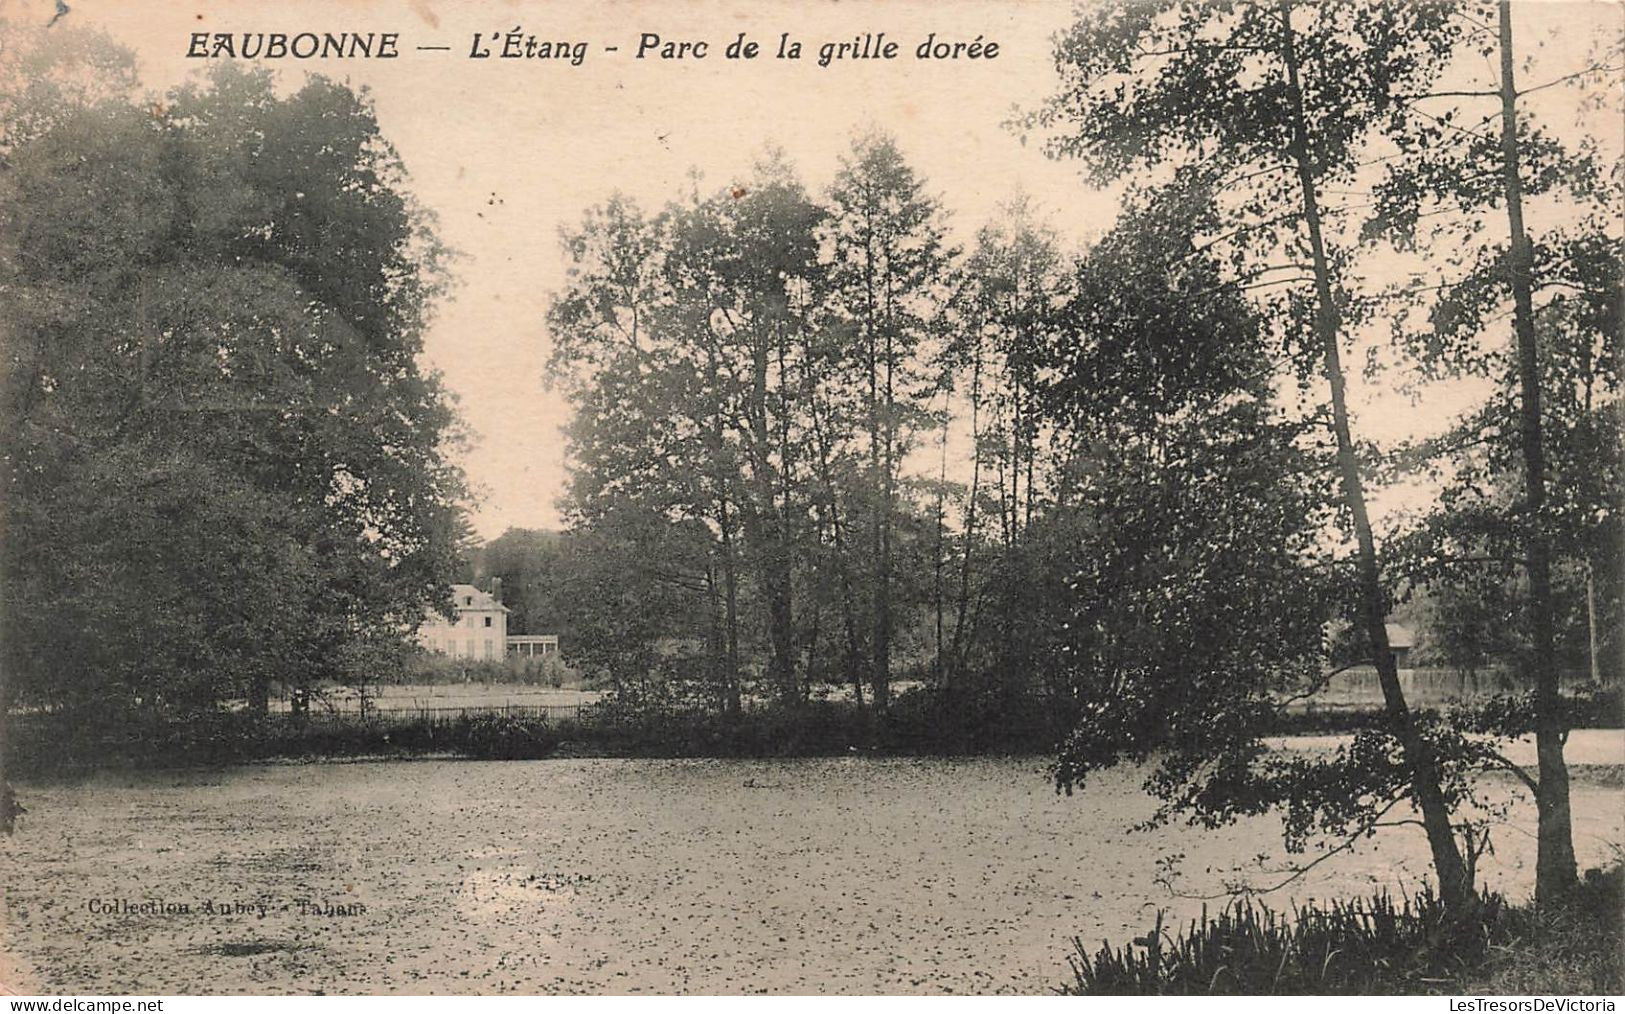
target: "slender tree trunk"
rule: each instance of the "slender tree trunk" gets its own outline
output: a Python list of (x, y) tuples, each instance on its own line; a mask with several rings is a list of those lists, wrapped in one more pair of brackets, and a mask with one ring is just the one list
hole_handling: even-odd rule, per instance
[[(1035, 476), (1037, 416), (1036, 396), (1029, 353), (1034, 340), (1025, 327), (1017, 327), (1019, 361), (1018, 381), (1025, 394), (1026, 410), (1022, 421), (1021, 438), (1025, 456), (1026, 486), (1023, 513), (1023, 530), (1030, 529), (1033, 520), (1035, 496)], [(1034, 298), (1029, 292), (1029, 298)]]
[(1021, 442), (1024, 414), (1022, 391), (1018, 373), (1019, 338), (1013, 335), (1006, 338), (1005, 374), (1011, 408), (1007, 459), (1010, 476), (1006, 550), (1001, 565), (1003, 572), (1003, 593), (1000, 597), (1000, 622), (999, 689), (1006, 706), (1010, 703), (1012, 685), (1019, 667), (1018, 652), (1017, 616), (1020, 606), (1017, 600), (1015, 581), (1021, 580), (1012, 573), (1011, 564), (1022, 541), (1021, 512), (1022, 447)]
[(838, 582), (840, 587), (842, 620), (845, 639), (843, 666), (845, 680), (853, 687), (855, 704), (862, 706), (864, 701), (861, 642), (857, 627), (855, 604), (850, 572), (846, 562), (846, 546), (832, 485), (829, 490), (829, 514)]
[[(1024, 456), (1025, 486), (1021, 525), (1023, 547), (1031, 533), (1035, 500), (1035, 472), (1037, 417), (1036, 394), (1033, 388), (1029, 351), (1032, 339), (1025, 326), (1017, 327), (1017, 344), (1018, 360), (1017, 381), (1024, 405), (1019, 434), (1021, 451)], [(1030, 620), (1032, 616), (1031, 605), (1024, 593), (1012, 621), (1012, 629), (1015, 635), (1010, 672), (1007, 676), (1008, 702), (1011, 708), (1028, 691), (1033, 667), (1030, 648), (1032, 643)]]
[(1586, 561), (1586, 588), (1588, 631), (1589, 677), (1592, 685), (1600, 685), (1602, 679), (1599, 652), (1599, 643), (1596, 601), (1595, 568), (1591, 561)]
[[(793, 625), (793, 588), (791, 572), (794, 562), (785, 514), (780, 505), (784, 490), (782, 433), (776, 433), (769, 419), (770, 349), (758, 340), (751, 349), (752, 378), (744, 411), (746, 422), (740, 433), (746, 440), (750, 504), (740, 513), (750, 559), (764, 593), (771, 653), (768, 679), (779, 699), (794, 699), (797, 695), (795, 639)], [(776, 468), (773, 459), (776, 443), (781, 460)], [(782, 369), (782, 342), (777, 342), (779, 365)]]
[(711, 678), (724, 712), (730, 714), (737, 714), (741, 708), (736, 684), (729, 677), (725, 652), (725, 640), (721, 594), (717, 584), (715, 561), (708, 559), (706, 571), (706, 585), (708, 609), (708, 653), (710, 660)]
[(1007, 361), (1010, 385), (1012, 410), (1009, 445), (1011, 476), (1010, 505), (1010, 529), (1012, 547), (1020, 540), (1020, 522), (1021, 487), (1023, 456), (1021, 446), (1021, 433), (1023, 425), (1024, 409), (1021, 388), (1014, 361)]
[(972, 363), (971, 404), (971, 436), (973, 451), (973, 469), (967, 500), (956, 615), (952, 639), (952, 667), (949, 676), (951, 682), (963, 665), (966, 648), (965, 638), (969, 599), (970, 576), (978, 516), (977, 511), (982, 460), (982, 448), (979, 422), (980, 414), (982, 359), (980, 340), (978, 335)]
[(793, 621), (792, 576), (793, 557), (782, 534), (776, 513), (765, 515), (755, 506), (737, 512), (751, 564), (763, 593), (771, 652), (768, 676), (775, 693), (782, 698), (793, 698), (796, 694), (796, 652)]
[(1550, 543), (1545, 526), (1545, 468), (1542, 426), (1539, 356), (1532, 300), (1533, 249), (1524, 226), (1510, 0), (1500, 0), (1499, 27), (1502, 115), (1502, 151), (1510, 240), (1510, 260), (1520, 392), (1520, 435), (1525, 466), (1526, 544), (1530, 621), (1535, 666), (1538, 841), (1536, 876), (1536, 902), (1547, 903), (1564, 894), (1576, 881), (1568, 771), (1563, 756), (1565, 733), (1556, 660), (1552, 596)]
[(882, 432), (884, 438), (881, 483), (879, 558), (877, 562), (877, 576), (873, 666), (874, 701), (878, 710), (887, 710), (890, 700), (890, 657), (892, 626), (891, 593), (893, 520), (895, 496), (895, 442), (894, 339), (889, 326), (886, 335), (886, 352)]
[(943, 392), (944, 406), (940, 442), (939, 478), (935, 514), (936, 526), (934, 556), (933, 595), (935, 628), (934, 655), (934, 672), (936, 684), (939, 688), (944, 685), (946, 668), (944, 658), (944, 618), (945, 596), (944, 588), (946, 484), (950, 389), (945, 385)]
[(736, 714), (742, 710), (740, 679), (737, 610), (738, 583), (733, 534), (733, 520), (730, 515), (728, 499), (718, 486), (718, 517), (722, 555), (725, 647), (724, 680), (727, 710)]
[(817, 457), (818, 481), (822, 487), (819, 506), (829, 524), (834, 552), (834, 563), (840, 588), (841, 612), (845, 642), (843, 665), (845, 681), (853, 687), (855, 703), (861, 707), (864, 702), (860, 639), (857, 630), (853, 589), (832, 466), (830, 440), (816, 396), (815, 382), (809, 377), (809, 388), (814, 391), (810, 414)]
[(0, 669), (0, 831), (8, 835), (15, 831), (15, 818), (20, 811), (13, 787), (9, 781), (9, 770), (7, 761), (10, 754), (11, 714), (14, 691), (9, 672)]
[(821, 595), (814, 594), (809, 596), (812, 600), (811, 616), (806, 640), (807, 648), (806, 658), (800, 690), (801, 700), (810, 702), (813, 688), (814, 666), (819, 656), (820, 640), (821, 636), (822, 606)]
[(1473, 885), (1451, 826), (1449, 810), (1442, 793), (1437, 760), (1430, 745), (1420, 735), (1405, 700), (1385, 626), (1386, 610), (1359, 464), (1351, 433), (1340, 351), (1341, 318), (1333, 294), (1310, 153), (1294, 34), (1291, 24), (1292, 0), (1280, 0), (1283, 34), (1283, 53), (1292, 107), (1292, 155), (1301, 192), (1305, 222), (1312, 253), (1317, 298), (1316, 331), (1323, 348), (1323, 368), (1331, 396), (1339, 475), (1356, 534), (1361, 617), (1371, 645), (1391, 729), (1400, 741), (1409, 772), (1412, 799), (1420, 811), (1445, 907), (1459, 911), (1473, 904)]
[[(735, 516), (730, 510), (728, 491), (728, 477), (722, 465), (721, 457), (724, 446), (724, 422), (720, 404), (713, 406), (710, 418), (710, 451), (714, 469), (711, 475), (722, 558), (724, 629), (724, 664), (723, 679), (725, 708), (729, 713), (738, 714), (742, 709), (738, 637), (738, 578), (734, 538)], [(710, 382), (713, 392), (720, 388), (720, 368), (715, 348), (708, 350), (707, 358)]]
[[(773, 544), (772, 616), (778, 683), (781, 693), (793, 700), (803, 699), (798, 678), (794, 604), (795, 533), (792, 527), (791, 491), (793, 462), (788, 430), (789, 398), (785, 356), (785, 343), (781, 326), (775, 348), (780, 407), (776, 437), (778, 454), (778, 466), (768, 472), (778, 480), (769, 489), (769, 504), (773, 526)], [(762, 412), (766, 431), (767, 403), (764, 397)]]
[(268, 675), (263, 672), (256, 672), (251, 678), (248, 695), (248, 708), (254, 714), (260, 716), (266, 716), (269, 710), (270, 680)]
[(781, 697), (792, 699), (797, 695), (796, 657), (790, 565), (782, 546), (776, 545), (774, 551), (775, 559), (770, 563), (768, 587), (769, 624), (773, 649), (772, 676), (774, 685)]
[(874, 607), (871, 648), (870, 677), (874, 709), (883, 713), (889, 705), (889, 642), (885, 639), (889, 629), (889, 562), (886, 550), (888, 514), (889, 462), (883, 445), (887, 422), (882, 416), (879, 337), (877, 333), (879, 310), (875, 289), (877, 269), (874, 251), (875, 238), (871, 233), (866, 241), (865, 303), (869, 395), (868, 399), (869, 451), (872, 495), (870, 525), (870, 548), (875, 568)]

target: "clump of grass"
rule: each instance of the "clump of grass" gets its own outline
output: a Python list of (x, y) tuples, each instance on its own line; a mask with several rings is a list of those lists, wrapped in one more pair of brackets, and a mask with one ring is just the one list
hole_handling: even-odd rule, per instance
[(1617, 994), (1625, 991), (1625, 935), (1621, 935), (1625, 917), (1625, 867), (1615, 866), (1607, 870), (1591, 869), (1574, 892), (1559, 905), (1510, 907), (1501, 921), (1484, 962), (1458, 984), (1457, 990), (1474, 995)]
[(1483, 895), (1478, 911), (1467, 922), (1448, 920), (1434, 892), (1428, 889), (1397, 902), (1386, 891), (1369, 898), (1279, 911), (1249, 899), (1237, 901), (1214, 916), (1205, 912), (1177, 937), (1165, 933), (1160, 916), (1152, 932), (1119, 949), (1107, 944), (1093, 953), (1077, 938), (1069, 960), (1075, 979), (1063, 992), (1091, 994), (1241, 994), (1371, 992), (1383, 982), (1392, 987), (1425, 987), (1427, 983), (1449, 981), (1481, 959), (1487, 945), (1486, 927), (1496, 924), (1503, 906), (1498, 896)]
[(1106, 944), (1093, 952), (1077, 938), (1069, 962), (1074, 977), (1060, 992), (1076, 994), (1219, 994), (1434, 993), (1458, 991), (1478, 994), (1616, 993), (1623, 982), (1621, 922), (1625, 915), (1625, 873), (1618, 867), (1606, 872), (1593, 870), (1564, 901), (1546, 906), (1508, 906), (1499, 895), (1484, 893), (1475, 910), (1459, 919), (1449, 919), (1431, 888), (1397, 902), (1386, 892), (1367, 898), (1278, 911), (1251, 900), (1238, 901), (1213, 916), (1206, 911), (1177, 937), (1165, 932), (1160, 914), (1153, 931), (1123, 947)]

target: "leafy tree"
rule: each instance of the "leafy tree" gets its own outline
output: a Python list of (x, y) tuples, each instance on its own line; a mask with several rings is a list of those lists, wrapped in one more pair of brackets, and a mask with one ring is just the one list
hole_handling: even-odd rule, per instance
[(949, 365), (962, 378), (968, 373), (969, 420), (973, 449), (972, 474), (965, 502), (957, 600), (947, 673), (959, 672), (977, 634), (970, 629), (973, 561), (981, 531), (984, 471), (992, 476), (997, 491), (987, 497), (998, 519), (988, 593), (996, 603), (992, 616), (998, 644), (989, 669), (1006, 677), (1007, 690), (1017, 693), (1034, 664), (1025, 649), (1040, 638), (1042, 583), (1032, 581), (1052, 546), (1026, 546), (1026, 536), (1046, 508), (1048, 465), (1040, 467), (1040, 450), (1046, 436), (1042, 395), (1044, 353), (1054, 342), (1055, 312), (1067, 299), (1069, 285), (1057, 235), (1039, 222), (1030, 200), (1020, 195), (999, 210), (997, 223), (983, 228), (965, 267), (954, 304), (955, 324), (948, 351)]
[(833, 258), (829, 271), (831, 311), (849, 350), (841, 369), (848, 385), (844, 397), (856, 400), (863, 419), (867, 457), (868, 555), (872, 565), (873, 613), (869, 679), (875, 706), (884, 711), (890, 699), (892, 640), (896, 627), (892, 588), (895, 559), (893, 535), (898, 511), (898, 485), (901, 466), (937, 392), (938, 378), (927, 366), (926, 345), (935, 330), (934, 319), (945, 301), (951, 252), (945, 242), (941, 210), (891, 138), (876, 135), (858, 138), (842, 164), (829, 195), (828, 242)]
[(381, 135), (366, 97), (318, 77), (281, 99), (268, 75), (227, 69), (151, 104), (129, 95), (54, 92), (71, 103), (34, 115), (35, 92), (8, 96), (28, 130), (8, 136), (0, 192), (9, 334), (0, 414), (13, 435), (5, 470), (5, 672), (8, 691), (74, 709), (88, 721), (134, 707), (195, 711), (243, 697), (263, 712), (274, 679), (300, 684), (343, 675), (345, 652), (357, 642), (399, 639), (447, 593), (464, 496), (461, 475), (445, 458), (456, 421), (437, 381), (415, 364), (429, 308), (440, 289), (434, 235), (405, 192), (405, 171)]
[(799, 695), (794, 576), (807, 509), (800, 445), (805, 440), (812, 309), (817, 305), (817, 225), (820, 215), (781, 160), (769, 158), (746, 184), (670, 207), (651, 219), (618, 200), (591, 217), (569, 243), (575, 263), (570, 286), (556, 298), (549, 320), (555, 335), (554, 364), (573, 378), (575, 396), (584, 410), (571, 434), (577, 470), (571, 500), (587, 524), (604, 498), (636, 498), (675, 520), (699, 522), (716, 533), (724, 631), (719, 641), (735, 702), (740, 669), (740, 604), (743, 570), (748, 568), (765, 606), (764, 628), (771, 646), (770, 682), (781, 697)]
[[(572, 658), (609, 675), (619, 687), (639, 685), (648, 678), (661, 639), (682, 636), (679, 603), (692, 601), (684, 593), (702, 573), (714, 633), (707, 640), (712, 678), (726, 707), (737, 711), (740, 698), (739, 480), (722, 433), (722, 408), (714, 376), (697, 369), (659, 324), (672, 299), (662, 274), (671, 236), (664, 222), (651, 222), (629, 204), (614, 201), (594, 214), (569, 246), (580, 259), (571, 275), (575, 286), (556, 296), (549, 316), (554, 335), (553, 368), (568, 378), (578, 409), (567, 433), (574, 466), (566, 504), (571, 524), (561, 547), (559, 591), (563, 619), (573, 631)], [(606, 288), (600, 280), (625, 265), (640, 273), (635, 283)], [(616, 264), (634, 235), (643, 243), (641, 264)], [(689, 537), (672, 541), (679, 528)], [(698, 537), (702, 552), (690, 552)]]
[[(917, 601), (909, 582), (894, 579), (901, 558), (896, 531), (908, 515), (901, 465), (936, 383), (922, 375), (932, 296), (946, 268), (933, 205), (889, 141), (863, 141), (825, 206), (811, 199), (781, 157), (770, 153), (745, 182), (669, 205), (652, 217), (618, 199), (589, 215), (581, 230), (566, 239), (574, 267), (550, 314), (556, 370), (569, 378), (579, 411), (572, 432), (572, 509), (581, 525), (595, 524), (600, 504), (640, 503), (679, 524), (696, 523), (712, 533), (722, 629), (720, 668), (737, 687), (756, 634), (765, 642), (767, 684), (784, 701), (805, 698), (834, 613), (843, 647), (842, 678), (861, 692), (865, 667), (879, 708), (885, 703), (899, 613)], [(857, 202), (857, 225), (837, 219), (844, 202)], [(759, 623), (743, 614), (746, 600), (760, 607)], [(869, 546), (853, 544), (867, 521)]]
[(676, 522), (636, 501), (626, 499), (613, 505), (601, 504), (591, 523), (574, 527), (562, 534), (552, 577), (558, 623), (570, 631), (570, 663), (633, 698), (647, 695), (669, 675), (697, 664), (700, 690), (721, 708), (736, 708), (738, 687), (717, 669), (725, 660), (715, 567), (714, 544), (710, 533), (696, 521)]
[(722, 401), (721, 432), (734, 451), (743, 482), (739, 516), (749, 559), (766, 606), (765, 624), (770, 644), (769, 681), (783, 699), (799, 697), (797, 636), (794, 605), (794, 578), (806, 517), (805, 473), (800, 452), (806, 433), (807, 359), (817, 354), (814, 338), (823, 285), (817, 231), (823, 217), (781, 156), (769, 155), (747, 183), (689, 207), (670, 211), (675, 250), (667, 266), (676, 298), (667, 319), (703, 364)]
[(1471, 905), (1470, 871), (1453, 833), (1446, 780), (1434, 740), (1405, 703), (1384, 623), (1388, 605), (1366, 503), (1365, 480), (1350, 421), (1342, 356), (1348, 325), (1359, 322), (1360, 307), (1349, 298), (1349, 251), (1329, 226), (1328, 191), (1354, 179), (1367, 137), (1407, 115), (1405, 96), (1423, 92), (1439, 72), (1460, 30), (1448, 3), (1192, 3), (1163, 2), (1089, 8), (1056, 44), (1061, 90), (1030, 122), (1058, 132), (1048, 149), (1056, 156), (1078, 158), (1101, 183), (1143, 173), (1178, 191), (1217, 194), (1222, 210), (1204, 244), (1222, 254), (1228, 277), (1272, 305), (1272, 317), (1281, 323), (1284, 356), (1305, 380), (1317, 362), (1327, 390), (1343, 510), (1354, 539), (1358, 614), (1371, 646), (1385, 698), (1389, 734), (1397, 741), (1408, 777), (1407, 794), (1420, 811), (1447, 906)]
[[(1593, 144), (1563, 145), (1525, 110), (1525, 95), (1558, 84), (1611, 83), (1617, 69), (1596, 64), (1520, 91), (1511, 4), (1468, 4), (1460, 19), (1470, 27), (1457, 42), (1458, 49), (1497, 64), (1489, 86), (1416, 95), (1420, 115), (1392, 134), (1400, 152), (1376, 190), (1377, 213), (1366, 229), (1411, 250), (1425, 236), (1429, 250), (1442, 251), (1426, 274), (1443, 276), (1437, 286), (1411, 282), (1397, 294), (1428, 311), (1428, 325), (1417, 329), (1401, 302), (1395, 330), (1429, 375), (1477, 374), (1504, 382), (1491, 404), (1437, 445), (1454, 447), (1455, 487), (1418, 544), (1438, 546), (1433, 574), (1484, 588), (1517, 580), (1520, 627), (1518, 667), (1534, 690), (1530, 724), (1535, 734), (1538, 776), (1527, 780), (1539, 806), (1537, 896), (1550, 901), (1574, 883), (1575, 871), (1567, 771), (1562, 754), (1567, 712), (1560, 696), (1560, 581), (1566, 551), (1593, 540), (1602, 553), (1617, 525), (1613, 491), (1586, 482), (1587, 472), (1603, 478), (1615, 423), (1598, 429), (1588, 417), (1596, 400), (1617, 400), (1621, 293), (1617, 177), (1609, 187)], [(1525, 202), (1559, 198), (1582, 214), (1539, 234), (1526, 222)], [(1493, 323), (1509, 304), (1513, 328), (1510, 349), (1495, 344)], [(1590, 553), (1581, 551), (1567, 564), (1589, 570)], [(1595, 455), (1593, 461), (1572, 461), (1564, 453), (1582, 449)]]
[(480, 574), (501, 579), (503, 603), (510, 609), (509, 632), (534, 634), (561, 633), (559, 614), (560, 604), (556, 591), (561, 553), (559, 532), (539, 529), (510, 528), (501, 535), (480, 547), (474, 558), (474, 569)]
[(1162, 820), (1181, 810), (1207, 825), (1277, 805), (1289, 806), (1288, 845), (1300, 849), (1310, 827), (1345, 834), (1361, 830), (1394, 800), (1393, 770), (1382, 770), (1349, 799), (1317, 790), (1311, 784), (1348, 758), (1335, 758), (1313, 776), (1266, 749), (1261, 740), (1285, 701), (1314, 681), (1334, 589), (1319, 541), (1329, 508), (1323, 463), (1299, 446), (1304, 424), (1286, 424), (1273, 402), (1264, 321), (1192, 239), (1188, 228), (1205, 224), (1212, 211), (1153, 201), (1135, 206), (1079, 263), (1073, 298), (1058, 316), (1059, 340), (1047, 349), (1045, 408), (1069, 453), (1070, 552), (1060, 553), (1068, 580), (1047, 664), (1058, 671), (1074, 726), (1057, 759), (1057, 782), (1069, 791), (1095, 771), (1128, 759), (1155, 762), (1146, 787), (1163, 801)]

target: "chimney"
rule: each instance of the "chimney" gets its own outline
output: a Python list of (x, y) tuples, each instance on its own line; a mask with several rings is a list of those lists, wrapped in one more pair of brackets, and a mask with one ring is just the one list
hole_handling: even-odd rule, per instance
[(500, 577), (492, 577), (490, 584), (490, 594), (497, 604), (502, 604), (502, 581)]

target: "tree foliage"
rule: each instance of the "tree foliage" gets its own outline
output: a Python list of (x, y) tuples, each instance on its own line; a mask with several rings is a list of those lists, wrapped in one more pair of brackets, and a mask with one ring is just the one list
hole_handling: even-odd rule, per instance
[(455, 562), (464, 486), (445, 454), (457, 423), (438, 381), (416, 363), (428, 312), (442, 284), (434, 235), (407, 195), (405, 171), (379, 130), (366, 96), (319, 77), (283, 98), (265, 73), (225, 69), (151, 104), (132, 94), (11, 93), (18, 110), (0, 174), (7, 356), (0, 410), (10, 434), (5, 474), (5, 671), (12, 691), (34, 701), (107, 714), (134, 705), (205, 709), (245, 697), (262, 708), (273, 679), (297, 685), (343, 673), (345, 652), (361, 641), (399, 639), (443, 596)]

